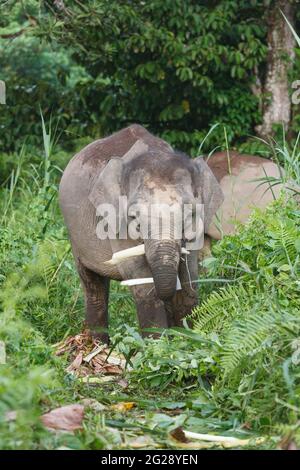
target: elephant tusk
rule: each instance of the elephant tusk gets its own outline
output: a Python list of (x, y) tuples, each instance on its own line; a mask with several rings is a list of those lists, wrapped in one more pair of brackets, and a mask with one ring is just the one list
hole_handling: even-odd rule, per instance
[[(121, 281), (121, 285), (128, 286), (132, 286), (146, 284), (154, 283), (154, 281), (152, 277), (148, 277), (150, 278), (142, 278), (132, 279)], [(177, 275), (177, 279), (176, 290), (180, 290), (182, 289), (180, 280), (178, 276)]]
[[(105, 264), (114, 265), (115, 265), (124, 260), (132, 257), (137, 256), (144, 255), (145, 253), (145, 248), (144, 244), (142, 244), (127, 249), (115, 252), (110, 260), (106, 261)], [(181, 253), (184, 254), (188, 254), (190, 253), (186, 248), (182, 247), (181, 249)]]
[(148, 277), (150, 278), (142, 278), (132, 279), (121, 281), (121, 285), (128, 286), (133, 286), (137, 285), (153, 283), (154, 281), (152, 277)]
[(143, 244), (142, 244), (127, 249), (115, 252), (110, 260), (105, 262), (106, 264), (115, 265), (124, 260), (130, 258), (134, 256), (138, 256), (146, 254), (145, 253), (145, 248)]

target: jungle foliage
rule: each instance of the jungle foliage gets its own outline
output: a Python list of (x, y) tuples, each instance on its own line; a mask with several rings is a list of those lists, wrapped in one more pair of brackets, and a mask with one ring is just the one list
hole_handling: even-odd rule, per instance
[[(129, 366), (123, 381), (99, 385), (83, 383), (68, 371), (68, 356), (55, 356), (56, 343), (70, 335), (75, 335), (82, 329), (84, 314), (83, 298), (66, 231), (58, 206), (57, 193), (61, 172), (75, 150), (90, 140), (134, 121), (142, 123), (180, 148), (194, 154), (212, 124), (222, 122), (206, 139), (204, 149), (234, 145), (246, 147), (245, 140), (260, 118), (256, 99), (250, 89), (256, 68), (263, 70), (266, 51), (265, 17), (270, 2), (152, 0), (148, 2), (132, 1), (73, 1), (57, 2), (30, 0), (19, 2), (7, 0), (0, 19), (0, 78), (7, 82), (9, 106), (1, 107), (0, 131), (0, 449), (66, 449), (183, 448), (189, 444), (174, 441), (170, 432), (181, 426), (190, 431), (251, 438), (250, 447), (257, 447), (254, 438), (259, 435), (265, 437), (259, 448), (284, 448), (300, 445), (299, 421), (300, 363), (299, 299), (300, 271), (299, 205), (285, 194), (264, 212), (254, 212), (249, 223), (214, 245), (211, 258), (204, 263), (198, 284), (201, 301), (191, 316), (191, 326), (162, 333), (161, 339), (143, 339), (137, 327), (134, 305), (126, 288), (113, 283), (110, 298), (110, 329), (113, 349), (123, 353)], [(86, 398), (99, 408), (87, 407), (82, 429), (73, 433), (53, 433), (43, 427), (40, 420), (41, 414), (61, 405), (80, 403)], [(300, 184), (299, 133), (292, 146), (283, 134), (280, 144), (273, 142), (263, 151), (286, 169), (287, 179)], [(127, 411), (112, 406), (132, 401), (136, 406)], [(300, 120), (295, 110), (294, 125)]]
[[(203, 138), (215, 122), (227, 126), (228, 141), (237, 145), (244, 144), (260, 120), (260, 99), (253, 92), (253, 87), (264, 70), (267, 57), (266, 34), (266, 19), (272, 2), (235, 0), (213, 1), (152, 0), (147, 2), (123, 0), (119, 1), (100, 0), (54, 2), (31, 0), (20, 2), (9, 0), (3, 8), (0, 24), (0, 64), (1, 76), (7, 83), (9, 104), (0, 115), (2, 129), (14, 129), (1, 135), (1, 147), (6, 150), (15, 148), (17, 135), (32, 136), (35, 143), (39, 137), (37, 124), (38, 104), (44, 112), (51, 111), (61, 119), (61, 127), (64, 131), (64, 145), (79, 136), (99, 136), (110, 133), (133, 122), (141, 123), (157, 134), (161, 135), (176, 147), (195, 155)], [(222, 131), (221, 125), (206, 141), (204, 150), (211, 149), (220, 142)], [(296, 111), (294, 121), (298, 120)]]
[[(199, 290), (202, 301), (191, 316), (192, 328), (175, 329), (164, 333), (160, 340), (143, 339), (137, 329), (134, 305), (126, 288), (113, 284), (110, 303), (110, 329), (113, 349), (122, 352), (131, 367), (125, 377), (128, 383), (125, 389), (118, 383), (96, 386), (84, 384), (66, 370), (68, 364), (66, 356), (54, 356), (55, 343), (71, 334), (77, 334), (82, 328), (84, 308), (81, 290), (57, 202), (57, 188), (60, 172), (57, 164), (65, 154), (55, 153), (55, 147), (46, 145), (44, 151), (36, 155), (37, 162), (33, 164), (28, 160), (26, 146), (20, 154), (14, 154), (14, 167), (9, 184), (1, 189), (0, 276), (1, 293), (0, 340), (5, 343), (7, 359), (1, 366), (0, 389), (0, 447), (5, 449), (42, 448), (102, 449), (134, 447), (142, 434), (144, 447), (179, 447), (169, 434), (180, 425), (188, 430), (252, 438), (262, 434), (265, 440), (261, 447), (271, 448), (292, 442), (299, 443), (299, 306), (300, 213), (295, 201), (287, 199), (285, 194), (264, 212), (255, 212), (247, 225), (240, 228), (237, 234), (225, 238), (214, 246), (213, 257), (207, 260), (199, 280)], [(61, 405), (82, 402), (83, 398), (93, 399), (102, 408), (98, 413), (89, 408), (85, 414), (83, 430), (73, 433), (54, 434), (43, 427), (39, 418), (42, 413)], [(125, 413), (111, 406), (121, 402), (135, 402), (135, 408)], [(10, 412), (16, 412), (16, 417), (9, 419)], [(293, 157), (299, 161), (299, 151)], [(290, 155), (287, 147), (283, 154)]]

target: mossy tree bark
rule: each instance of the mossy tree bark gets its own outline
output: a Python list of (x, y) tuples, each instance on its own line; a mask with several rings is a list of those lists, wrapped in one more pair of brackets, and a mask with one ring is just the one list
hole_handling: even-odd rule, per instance
[(284, 0), (274, 0), (266, 12), (266, 18), (268, 29), (268, 52), (265, 79), (262, 85), (263, 98), (262, 101), (262, 109), (263, 115), (262, 124), (256, 127), (257, 134), (266, 139), (274, 134), (274, 124), (282, 124), (287, 131), (291, 118), (291, 101), (289, 80), (288, 73), (295, 56), (294, 50), (295, 44), (295, 40), (291, 31), (281, 12), (282, 11), (291, 24), (294, 25), (295, 2)]

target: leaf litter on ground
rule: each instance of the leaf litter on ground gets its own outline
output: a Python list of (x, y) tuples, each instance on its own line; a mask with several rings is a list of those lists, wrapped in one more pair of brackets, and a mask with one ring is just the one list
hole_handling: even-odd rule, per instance
[(102, 375), (117, 377), (124, 373), (126, 365), (126, 361), (124, 356), (113, 351), (107, 345), (102, 343), (97, 339), (93, 338), (87, 331), (83, 332), (74, 336), (70, 336), (61, 342), (55, 345), (56, 349), (55, 355), (60, 356), (66, 354), (68, 359), (69, 364), (66, 371), (79, 378), (85, 383), (102, 383), (107, 382)]
[[(113, 428), (121, 428), (144, 434), (140, 437), (132, 436), (132, 440), (123, 443), (123, 448), (127, 446), (131, 448), (156, 447), (158, 443), (184, 449), (195, 449), (216, 447), (238, 447), (250, 444), (249, 439), (245, 440), (211, 434), (199, 434), (188, 431), (183, 431), (181, 426), (187, 417), (182, 413), (185, 408), (186, 402), (168, 402), (160, 403), (155, 399), (155, 410), (151, 419), (140, 416), (138, 410), (129, 421), (107, 420), (107, 424), (111, 421)], [(87, 331), (83, 332), (74, 336), (70, 336), (61, 342), (55, 345), (57, 356), (67, 355), (68, 365), (65, 371), (78, 378), (80, 382), (92, 385), (99, 385), (111, 382), (123, 382), (122, 387), (127, 389), (128, 383), (123, 377), (127, 364), (124, 356), (113, 351), (107, 345), (92, 337)], [(95, 400), (85, 399), (78, 405), (68, 405), (51, 411), (42, 416), (42, 421), (47, 428), (72, 432), (82, 428), (82, 422), (84, 415), (84, 410), (88, 408), (95, 412), (108, 411), (123, 414), (136, 408), (139, 404), (139, 400), (131, 401), (123, 401), (109, 406), (105, 406)], [(160, 409), (168, 409), (169, 414), (156, 413)], [(181, 429), (181, 433), (169, 431), (173, 429)], [(152, 441), (155, 435), (157, 442)], [(178, 414), (177, 418), (173, 416)]]

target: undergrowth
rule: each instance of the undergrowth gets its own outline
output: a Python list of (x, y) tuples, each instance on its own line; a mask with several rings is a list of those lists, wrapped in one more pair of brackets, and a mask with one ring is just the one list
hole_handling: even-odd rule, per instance
[(224, 419), (233, 416), (240, 425), (247, 423), (247, 427), (263, 432), (274, 431), (280, 423), (290, 424), (297, 431), (300, 408), (300, 266), (300, 212), (295, 202), (282, 197), (263, 212), (256, 210), (251, 219), (236, 235), (228, 236), (214, 246), (213, 257), (205, 260), (206, 275), (212, 279), (217, 278), (234, 281), (215, 288), (195, 310), (191, 316), (193, 328), (169, 333), (158, 342), (149, 345), (135, 358), (136, 366), (135, 379), (146, 386), (163, 388), (171, 382), (181, 382), (186, 380), (200, 388), (215, 407), (212, 415)]
[[(57, 162), (66, 156), (56, 157), (50, 145), (45, 149), (46, 163), (41, 155), (33, 165), (27, 157), (26, 148), (10, 159), (14, 169), (1, 187), (0, 202), (1, 223), (0, 228), (0, 341), (4, 342), (7, 358), (0, 366), (0, 449), (76, 448), (80, 449), (131, 448), (138, 435), (146, 436), (145, 447), (174, 447), (168, 432), (178, 426), (197, 432), (216, 432), (226, 434), (276, 436), (267, 443), (272, 447), (286, 434), (299, 443), (300, 383), (299, 261), (300, 251), (300, 211), (296, 203), (283, 197), (271, 205), (265, 213), (255, 210), (250, 221), (235, 234), (215, 244), (212, 257), (204, 263), (206, 283), (200, 284), (200, 304), (191, 316), (193, 326), (164, 332), (159, 340), (143, 339), (138, 332), (134, 306), (128, 290), (113, 282), (110, 300), (110, 329), (113, 346), (124, 354), (128, 362), (127, 378), (129, 385), (125, 390), (117, 384), (94, 387), (83, 385), (66, 373), (66, 359), (55, 357), (53, 345), (70, 334), (75, 334), (82, 329), (84, 316), (83, 297), (73, 262), (68, 239), (57, 204), (57, 186), (61, 171)], [(51, 433), (42, 427), (39, 417), (42, 413), (60, 405), (80, 402), (84, 398), (94, 398), (107, 407), (102, 413), (86, 412), (83, 430), (74, 434)], [(119, 401), (134, 401), (137, 407), (127, 415), (111, 410), (110, 405)], [(17, 412), (17, 419), (9, 419), (9, 412)]]

